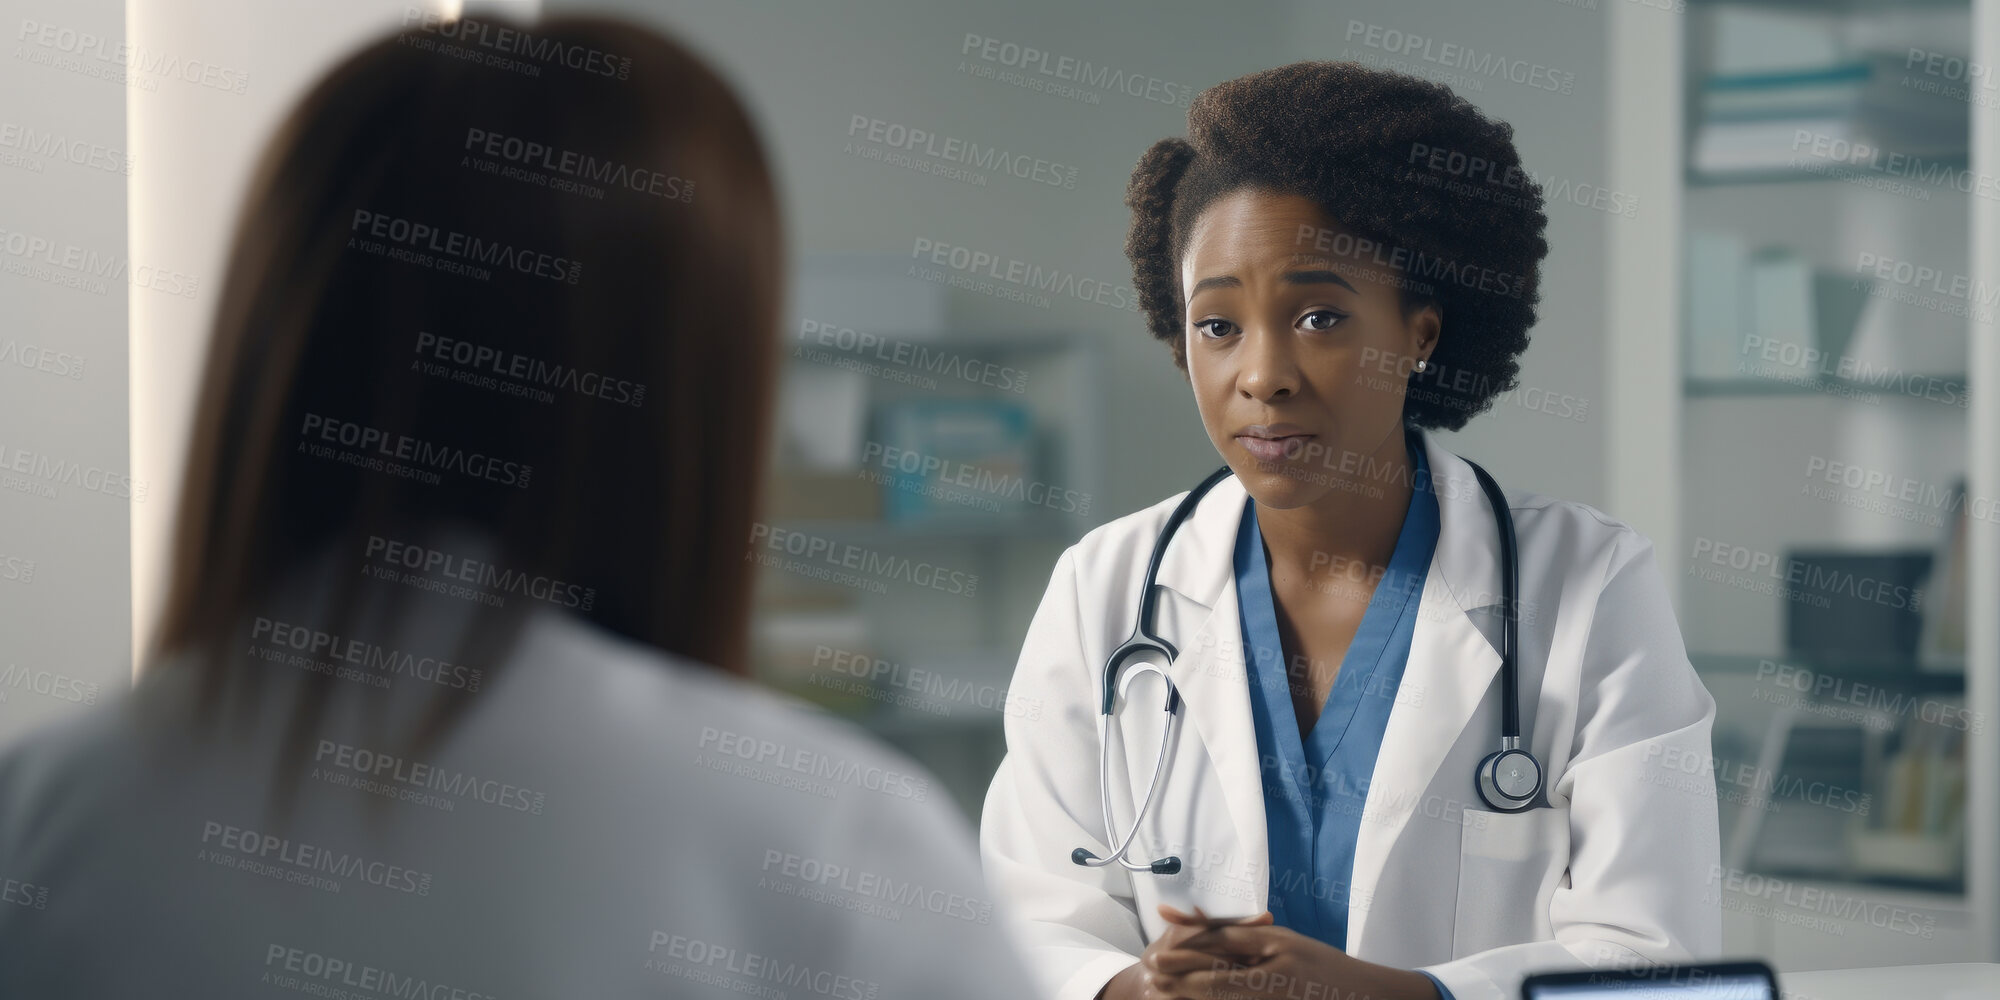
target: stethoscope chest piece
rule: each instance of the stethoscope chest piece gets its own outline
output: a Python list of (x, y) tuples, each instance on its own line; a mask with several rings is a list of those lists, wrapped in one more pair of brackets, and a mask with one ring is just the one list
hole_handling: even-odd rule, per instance
[(1498, 812), (1520, 812), (1532, 807), (1542, 785), (1542, 769), (1531, 753), (1518, 747), (1508, 747), (1488, 755), (1480, 761), (1477, 771), (1477, 785), (1480, 796), (1487, 806)]

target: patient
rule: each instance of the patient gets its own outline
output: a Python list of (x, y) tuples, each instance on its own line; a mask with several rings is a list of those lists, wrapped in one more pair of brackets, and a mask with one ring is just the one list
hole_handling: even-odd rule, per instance
[(745, 682), (751, 569), (744, 552), (756, 515), (771, 399), (783, 239), (770, 170), (746, 110), (714, 72), (674, 41), (612, 20), (567, 18), (509, 29), (511, 61), (468, 60), (465, 24), (414, 24), (357, 52), (313, 87), (264, 152), (237, 225), (201, 392), (163, 619), (133, 694), (0, 752), (0, 997), (329, 995), (449, 998), (560, 996), (1025, 997), (1030, 989), (981, 880), (971, 829), (924, 770), (846, 726)]

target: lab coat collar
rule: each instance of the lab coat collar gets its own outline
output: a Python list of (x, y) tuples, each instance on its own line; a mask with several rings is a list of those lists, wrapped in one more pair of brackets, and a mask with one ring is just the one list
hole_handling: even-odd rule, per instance
[[(1463, 614), (1500, 603), (1497, 537), (1490, 506), (1468, 462), (1443, 448), (1431, 433), (1419, 431), (1438, 495), (1440, 512), (1440, 538), (1429, 575), (1442, 578), (1451, 600)], [(1203, 499), (1174, 538), (1163, 559), (1156, 583), (1213, 610), (1225, 586), (1232, 587), (1233, 547), (1248, 492), (1233, 474), (1220, 482)]]
[[(1356, 843), (1349, 916), (1348, 951), (1362, 947), (1373, 900), (1394, 841), (1424, 800), (1428, 787), (1494, 680), (1501, 657), (1468, 613), (1500, 602), (1499, 543), (1491, 506), (1467, 462), (1442, 448), (1430, 434), (1420, 434), (1439, 497), (1439, 540), (1424, 586), (1401, 694), (1392, 710), (1368, 790)], [(1157, 582), (1182, 606), (1176, 619), (1202, 622), (1194, 636), (1179, 636), (1182, 653), (1169, 672), (1183, 693), (1187, 714), (1214, 764), (1237, 835), (1255, 871), (1268, 872), (1268, 846), (1256, 736), (1243, 660), (1232, 554), (1247, 492), (1233, 475), (1218, 483), (1190, 516), (1163, 559)], [(1469, 772), (1462, 782), (1446, 784), (1458, 809), (1479, 808)]]

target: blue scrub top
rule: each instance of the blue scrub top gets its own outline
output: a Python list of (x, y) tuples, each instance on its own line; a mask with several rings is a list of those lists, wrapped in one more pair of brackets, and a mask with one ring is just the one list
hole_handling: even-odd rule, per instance
[[(1393, 553), (1343, 659), (1333, 687), (1317, 721), (1302, 740), (1291, 694), (1255, 501), (1248, 497), (1236, 541), (1234, 565), (1264, 792), (1270, 859), (1268, 906), (1276, 923), (1343, 949), (1347, 938), (1347, 913), (1356, 842), (1367, 789), (1412, 644), (1420, 598), (1438, 540), (1440, 515), (1420, 437), (1406, 435), (1413, 472), (1411, 500)], [(1342, 587), (1350, 577), (1335, 576)]]

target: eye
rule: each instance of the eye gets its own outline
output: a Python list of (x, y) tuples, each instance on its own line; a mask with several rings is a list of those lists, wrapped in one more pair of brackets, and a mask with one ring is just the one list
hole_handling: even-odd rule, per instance
[(1234, 325), (1227, 320), (1219, 319), (1209, 319), (1194, 323), (1195, 328), (1203, 332), (1212, 338), (1223, 338), (1236, 331)]
[(1321, 331), (1332, 329), (1337, 323), (1346, 318), (1343, 314), (1329, 310), (1317, 310), (1303, 316), (1301, 321), (1305, 328), (1310, 330)]

